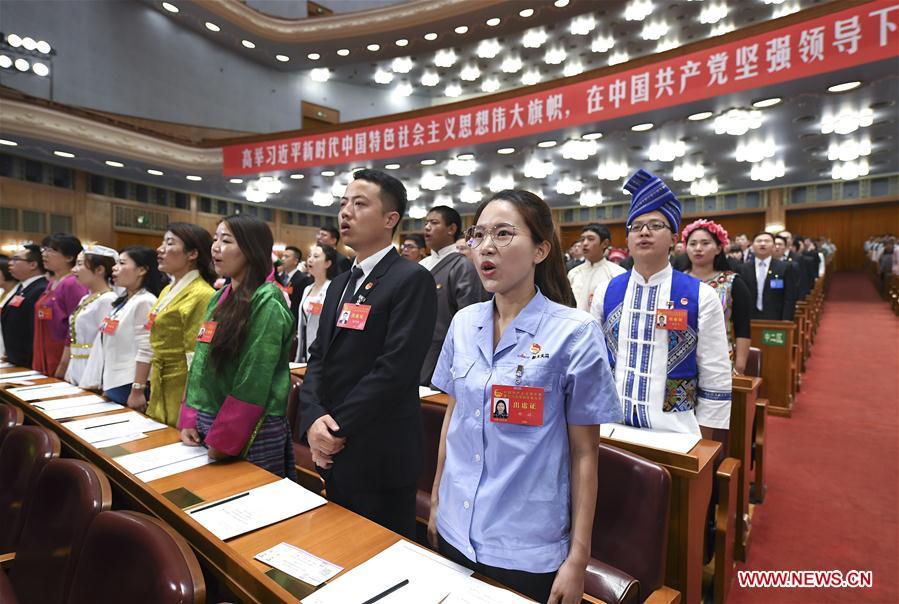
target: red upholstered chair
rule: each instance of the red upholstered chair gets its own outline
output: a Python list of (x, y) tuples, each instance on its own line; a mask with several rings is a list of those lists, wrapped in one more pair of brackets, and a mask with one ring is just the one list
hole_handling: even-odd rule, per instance
[(187, 542), (170, 527), (156, 519), (139, 513), (127, 511), (103, 511), (95, 518), (89, 527), (76, 566), (68, 600), (70, 604), (202, 604), (205, 600), (206, 590), (201, 569), (196, 557)]
[(655, 591), (663, 586), (665, 571), (671, 477), (667, 470), (659, 465), (631, 453), (602, 443), (599, 452), (599, 486), (593, 532), (591, 558), (588, 565), (584, 592), (608, 603), (644, 601)]
[(12, 405), (0, 403), (0, 442), (1, 444), (8, 431), (17, 426), (22, 425), (24, 418), (24, 414), (22, 410)]
[(18, 426), (9, 431), (0, 446), (0, 553), (14, 551), (17, 543), (24, 519), (23, 508), (33, 489), (39, 472), (47, 460), (59, 456), (60, 442), (56, 434), (37, 426)]
[(313, 462), (310, 448), (301, 438), (297, 429), (300, 420), (299, 401), (299, 394), (303, 381), (291, 375), (291, 384), (286, 411), (286, 418), (290, 427), (295, 460), (299, 483), (306, 488), (314, 492), (320, 493), (324, 492), (324, 482), (316, 470)]
[(8, 582), (12, 587), (18, 601), (23, 603), (60, 604), (64, 603), (85, 534), (91, 521), (102, 511), (110, 508), (112, 495), (108, 479), (94, 465), (78, 460), (57, 458), (46, 461), (38, 476), (35, 486), (25, 508), (25, 518), (9, 577), (0, 573), (0, 582)]
[(745, 372), (745, 376), (756, 377), (761, 377), (762, 371), (762, 354), (760, 349), (755, 347), (750, 347), (747, 358), (747, 362)]
[(430, 514), (431, 491), (435, 477), (440, 436), (447, 406), (423, 401), (421, 405), (422, 423), (422, 435), (423, 467), (418, 479), (416, 501), (416, 515), (421, 522), (427, 524)]

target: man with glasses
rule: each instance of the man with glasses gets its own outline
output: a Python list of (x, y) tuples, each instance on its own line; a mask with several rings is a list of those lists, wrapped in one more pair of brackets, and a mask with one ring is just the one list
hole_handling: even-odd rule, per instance
[(616, 276), (625, 272), (623, 268), (605, 259), (605, 254), (611, 243), (611, 233), (606, 225), (590, 224), (584, 228), (579, 241), (585, 262), (568, 271), (568, 276), (577, 304), (577, 308), (589, 312), (592, 305), (593, 293), (600, 283), (604, 283)]
[(36, 302), (44, 292), (48, 284), (44, 271), (41, 248), (33, 244), (29, 244), (18, 250), (10, 260), (9, 271), (19, 284), (0, 310), (0, 323), (8, 361), (17, 366), (30, 368), (32, 364), (34, 329), (34, 311)]
[(417, 234), (410, 234), (405, 236), (402, 244), (400, 248), (400, 255), (407, 260), (418, 263), (425, 257), (425, 245), (424, 236)]
[(632, 270), (600, 285), (593, 295), (593, 313), (602, 324), (618, 392), (623, 405), (626, 424), (640, 428), (689, 433), (707, 438), (723, 437), (712, 430), (725, 430), (729, 427), (732, 381), (723, 311), (718, 297), (710, 286), (671, 267), (668, 256), (676, 241), (681, 215), (681, 205), (671, 190), (658, 177), (639, 169), (623, 187), (633, 196), (627, 222), (628, 246), (635, 263)]

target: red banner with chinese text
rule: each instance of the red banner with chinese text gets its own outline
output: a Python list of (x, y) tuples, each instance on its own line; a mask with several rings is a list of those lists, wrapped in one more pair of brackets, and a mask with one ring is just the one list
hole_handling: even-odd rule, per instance
[(602, 121), (821, 74), (899, 56), (899, 3), (895, 0), (876, 0), (856, 7), (741, 40), (618, 73), (483, 105), (358, 128), (292, 138), (233, 145), (223, 148), (224, 175), (230, 176), (397, 157), (510, 139)]

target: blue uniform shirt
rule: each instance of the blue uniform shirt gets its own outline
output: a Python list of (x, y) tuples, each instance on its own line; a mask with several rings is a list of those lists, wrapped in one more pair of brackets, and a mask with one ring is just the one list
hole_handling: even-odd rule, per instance
[[(570, 545), (570, 462), (567, 426), (622, 422), (623, 417), (600, 326), (588, 313), (551, 302), (539, 291), (504, 332), (495, 352), (493, 348), (493, 301), (473, 304), (457, 312), (450, 326), (432, 381), (456, 400), (446, 439), (446, 456), (439, 492), (437, 527), (444, 539), (471, 560), (493, 566), (536, 573), (555, 572), (567, 557)], [(514, 385), (517, 366), (524, 366), (520, 385), (544, 388), (543, 426), (531, 426), (490, 422), (492, 385)]]

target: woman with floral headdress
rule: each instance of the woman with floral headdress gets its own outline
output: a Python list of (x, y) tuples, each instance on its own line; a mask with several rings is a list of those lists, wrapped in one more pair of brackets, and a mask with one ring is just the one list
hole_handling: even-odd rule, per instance
[(729, 245), (728, 232), (720, 225), (711, 220), (699, 219), (684, 228), (682, 234), (682, 240), (686, 247), (688, 265), (685, 271), (715, 289), (721, 301), (725, 316), (725, 324), (728, 338), (730, 359), (735, 373), (741, 374), (745, 371), (750, 343), (751, 332), (750, 321), (752, 301), (748, 287), (741, 277), (731, 270), (725, 252)]

